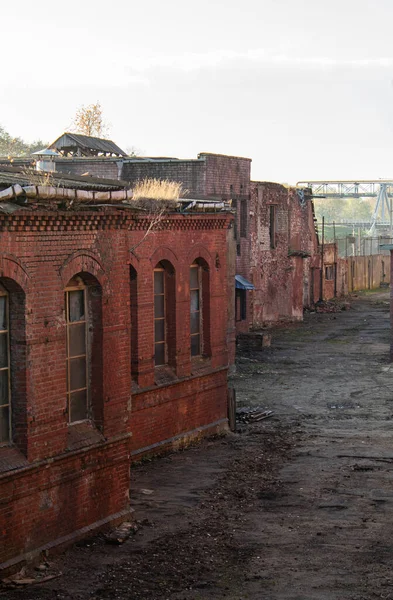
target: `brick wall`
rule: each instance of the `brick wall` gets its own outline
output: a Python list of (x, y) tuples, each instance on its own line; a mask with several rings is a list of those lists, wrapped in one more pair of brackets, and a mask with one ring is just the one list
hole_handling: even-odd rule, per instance
[[(162, 228), (145, 237), (150, 218), (109, 208), (101, 212), (58, 212), (22, 211), (9, 215), (0, 215), (0, 280), (9, 293), (11, 310), (13, 376), (15, 383), (14, 448), (0, 448), (1, 489), (4, 494), (0, 503), (0, 531), (4, 537), (2, 560), (6, 560), (118, 513), (128, 507), (128, 477), (125, 466), (129, 450), (139, 456), (154, 447), (155, 451), (193, 435), (226, 427), (226, 375), (229, 357), (234, 354), (233, 324), (228, 324), (229, 268), (227, 246), (232, 216), (227, 214), (171, 215), (166, 217)], [(96, 351), (91, 347), (90, 387), (94, 426), (68, 425), (66, 394), (66, 329), (64, 289), (77, 274), (94, 292), (96, 321), (92, 323), (93, 336), (100, 340)], [(173, 320), (171, 361), (168, 366), (154, 368), (154, 332), (153, 269), (159, 263), (171, 266), (173, 273)], [(205, 356), (190, 358), (190, 265), (196, 260), (203, 264), (203, 320)], [(23, 485), (14, 485), (20, 476)]]
[(134, 458), (139, 458), (143, 453), (156, 452), (161, 448), (176, 445), (178, 436), (186, 439), (185, 432), (194, 432), (198, 430), (197, 435), (203, 432), (205, 427), (211, 428), (215, 424), (223, 428), (223, 421), (227, 414), (227, 393), (226, 370), (219, 370), (213, 373), (202, 374), (196, 378), (187, 379), (181, 382), (162, 386), (157, 389), (134, 394), (132, 411), (133, 433), (132, 445)]
[(316, 282), (315, 271), (319, 264), (318, 244), (314, 226), (312, 205), (309, 199), (302, 203), (295, 189), (273, 183), (251, 182), (251, 236), (250, 240), (251, 248), (249, 271), (251, 280), (255, 286), (255, 290), (251, 294), (252, 327), (259, 328), (268, 323), (286, 320), (302, 320), (303, 307), (309, 305), (313, 286)]
[(204, 160), (206, 165), (205, 170), (205, 195), (210, 196), (216, 196), (222, 198), (232, 198), (238, 195), (248, 196), (250, 189), (250, 181), (251, 159), (224, 155), (220, 155), (208, 153), (199, 153), (198, 158)]
[(88, 451), (63, 455), (54, 460), (32, 464), (20, 470), (0, 474), (0, 567), (9, 567), (15, 559), (41, 548), (68, 535), (77, 535), (84, 527), (94, 525), (102, 520), (113, 521), (122, 517), (118, 514), (124, 511), (123, 521), (126, 517), (129, 504), (129, 466), (130, 462), (129, 441), (125, 440), (104, 444)]
[[(249, 279), (250, 252), (249, 229), (250, 215), (250, 181), (251, 159), (239, 157), (206, 153), (199, 153), (197, 160), (156, 159), (151, 161), (147, 160), (124, 160), (121, 179), (134, 183), (145, 178), (167, 179), (179, 182), (188, 190), (188, 196), (207, 197), (214, 197), (233, 201), (233, 206), (236, 210), (234, 229), (236, 254), (236, 265), (233, 275), (238, 274)], [(248, 331), (251, 313), (250, 294), (247, 294), (247, 318), (236, 323), (236, 331)], [(231, 291), (228, 301), (231, 306), (230, 311), (234, 312), (235, 308), (234, 288), (230, 287)], [(234, 354), (230, 360), (230, 364), (234, 364)], [(227, 322), (232, 322), (232, 314)], [(233, 337), (235, 333), (228, 334)], [(230, 342), (229, 347), (234, 347)]]
[(197, 159), (188, 160), (166, 159), (123, 160), (122, 179), (133, 183), (148, 178), (168, 179), (172, 181), (180, 182), (189, 191), (189, 195), (224, 198), (228, 199), (240, 194), (249, 194), (251, 159), (206, 153), (200, 153)]
[(149, 161), (149, 160), (126, 160), (123, 163), (122, 173), (121, 178), (134, 184), (139, 181), (147, 178), (166, 179), (177, 182), (182, 183), (184, 188), (188, 190), (190, 198), (194, 195), (202, 196), (205, 195), (205, 173), (206, 165), (204, 159), (196, 160), (180, 160), (174, 159)]
[(121, 159), (105, 158), (61, 158), (56, 160), (56, 172), (80, 176), (88, 172), (91, 176), (115, 180), (119, 179), (119, 174), (121, 171)]

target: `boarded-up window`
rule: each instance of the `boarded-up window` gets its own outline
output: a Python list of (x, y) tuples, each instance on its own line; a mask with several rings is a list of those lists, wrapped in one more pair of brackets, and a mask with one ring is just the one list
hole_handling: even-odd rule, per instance
[(5, 443), (10, 441), (11, 423), (11, 408), (10, 371), (10, 357), (9, 334), (9, 309), (8, 294), (0, 288), (0, 443)]
[(70, 423), (87, 419), (88, 417), (88, 380), (87, 341), (87, 328), (88, 324), (86, 298), (86, 289), (82, 284), (77, 287), (70, 287), (65, 291), (66, 301), (67, 345), (67, 384), (68, 418)]

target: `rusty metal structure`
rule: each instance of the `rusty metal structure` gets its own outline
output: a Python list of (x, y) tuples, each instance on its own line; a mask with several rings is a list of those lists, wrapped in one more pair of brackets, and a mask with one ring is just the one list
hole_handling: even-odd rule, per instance
[(393, 192), (393, 179), (380, 179), (378, 180), (318, 180), (302, 182), (298, 182), (296, 185), (302, 188), (307, 187), (311, 189), (314, 197), (325, 198), (357, 198), (376, 197), (376, 202), (373, 214), (371, 220), (369, 234), (373, 235), (375, 231), (377, 224), (387, 226), (391, 234), (393, 231), (393, 216), (392, 212), (393, 208), (392, 204)]

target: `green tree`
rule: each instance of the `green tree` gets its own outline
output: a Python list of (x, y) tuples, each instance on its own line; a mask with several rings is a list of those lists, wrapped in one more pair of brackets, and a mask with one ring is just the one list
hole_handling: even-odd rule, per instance
[(324, 216), (326, 222), (331, 222), (341, 220), (341, 216), (343, 207), (344, 200), (340, 198), (325, 198), (323, 199), (315, 199), (314, 201), (315, 213), (318, 221), (322, 221), (322, 217)]
[(342, 219), (349, 221), (362, 221), (367, 222), (371, 219), (372, 213), (371, 205), (366, 199), (356, 198), (348, 198), (345, 203), (343, 207), (342, 214)]
[(316, 218), (320, 221), (324, 215), (326, 223), (345, 221), (369, 221), (371, 217), (373, 209), (371, 199), (361, 198), (327, 198), (323, 199), (316, 199), (314, 202)]
[(48, 143), (41, 140), (36, 140), (29, 144), (19, 137), (12, 137), (0, 124), (0, 156), (17, 157), (30, 156), (34, 152), (43, 148), (47, 147)]

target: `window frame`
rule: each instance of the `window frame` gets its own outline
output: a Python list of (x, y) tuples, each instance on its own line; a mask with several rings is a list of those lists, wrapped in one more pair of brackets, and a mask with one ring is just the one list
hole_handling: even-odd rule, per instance
[[(166, 290), (166, 269), (162, 266), (156, 266), (153, 271), (153, 289), (154, 311), (154, 359), (155, 367), (159, 367), (168, 364), (167, 337), (167, 313)], [(156, 296), (163, 296), (164, 308), (162, 317), (156, 317), (155, 300)], [(155, 290), (155, 272), (162, 272), (162, 278), (163, 290), (161, 293), (157, 294)], [(164, 338), (158, 342), (156, 340), (156, 321), (163, 321), (164, 325)], [(164, 361), (157, 364), (156, 359), (156, 348), (157, 344), (164, 344)]]
[[(90, 370), (89, 357), (89, 339), (88, 332), (90, 323), (89, 320), (87, 295), (88, 287), (81, 281), (74, 285), (70, 285), (65, 288), (66, 331), (66, 367), (67, 389), (66, 395), (67, 397), (67, 407), (68, 425), (71, 425), (89, 420), (91, 411), (90, 402), (90, 387), (89, 374)], [(85, 324), (85, 353), (70, 357), (70, 326)], [(84, 387), (71, 390), (71, 384), (70, 361), (73, 359), (85, 357), (85, 373), (86, 383)], [(70, 292), (83, 291), (84, 309), (84, 319), (77, 321), (70, 321), (69, 318), (70, 301), (69, 303)], [(71, 407), (71, 393), (86, 390), (86, 417), (82, 419), (72, 420)]]
[(8, 400), (7, 404), (3, 404), (0, 406), (0, 410), (8, 408), (8, 440), (0, 440), (0, 447), (8, 445), (12, 442), (12, 409), (11, 386), (11, 357), (10, 334), (10, 316), (9, 309), (10, 305), (8, 292), (7, 292), (0, 283), (0, 297), (5, 297), (5, 304), (6, 316), (5, 323), (7, 328), (0, 330), (0, 335), (7, 335), (7, 342), (6, 346), (7, 350), (7, 367), (0, 367), (0, 371), (8, 371), (7, 377), (8, 395)]
[(332, 262), (332, 264), (325, 264), (325, 281), (334, 281), (335, 275), (335, 266)]
[[(190, 349), (191, 358), (203, 356), (203, 324), (202, 320), (203, 310), (203, 300), (202, 277), (202, 266), (197, 263), (190, 264)], [(191, 288), (191, 269), (197, 269), (198, 288)], [(194, 313), (199, 313), (198, 326), (198, 333), (192, 333), (192, 314), (196, 314)], [(191, 293), (193, 291), (198, 291), (198, 310), (192, 310), (191, 298), (192, 294)], [(192, 337), (199, 336), (199, 352), (193, 355), (192, 338)]]

